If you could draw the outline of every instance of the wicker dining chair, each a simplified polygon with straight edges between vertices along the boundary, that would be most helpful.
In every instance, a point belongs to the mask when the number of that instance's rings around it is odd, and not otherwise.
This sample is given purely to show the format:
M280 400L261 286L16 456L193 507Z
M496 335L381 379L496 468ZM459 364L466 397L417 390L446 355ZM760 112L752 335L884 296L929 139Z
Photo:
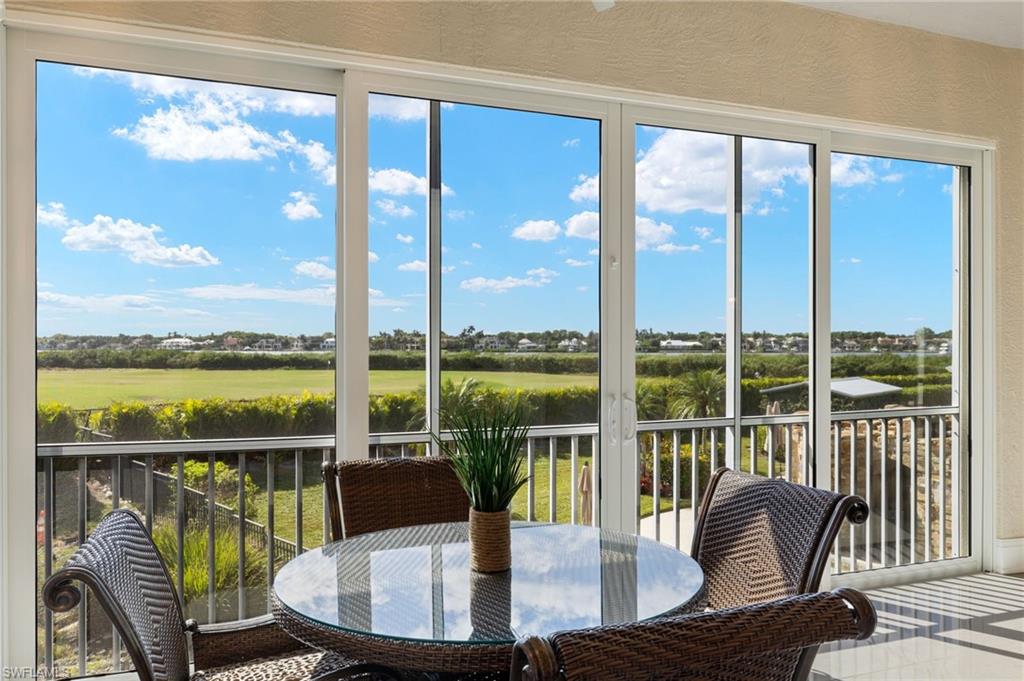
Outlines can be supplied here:
M839 589L829 593L806 594L754 605L647 621L556 633L546 638L532 637L518 641L513 652L511 681L618 681L624 679L718 681L799 681L806 678L818 646L829 641L869 638L877 623L875 609L865 595L852 589Z
M354 678L399 678L386 670L314 651L285 633L269 615L230 623L201 625L191 620L185 621L164 560L139 516L127 509L116 509L103 518L62 569L53 574L43 585L44 605L56 612L65 612L77 606L83 596L75 581L87 586L115 627L141 681L241 681L255 679L290 681ZM195 674L190 674L189 638Z
M857 524L865 522L869 513L868 505L859 496L839 494L778 479L772 479L721 468L710 479L694 530L691 554L704 570L708 608L719 609L747 605L817 591L834 541L844 520Z
M467 521L469 516L469 500L448 460L442 457L391 458L353 461L324 462L322 470L329 511L332 539L338 540L376 531L423 524Z

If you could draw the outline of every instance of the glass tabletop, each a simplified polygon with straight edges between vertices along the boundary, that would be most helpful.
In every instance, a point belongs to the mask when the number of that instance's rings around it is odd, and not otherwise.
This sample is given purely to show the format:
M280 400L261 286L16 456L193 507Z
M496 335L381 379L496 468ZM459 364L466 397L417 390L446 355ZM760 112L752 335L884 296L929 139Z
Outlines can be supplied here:
M584 526L512 523L512 568L505 573L483 574L471 571L466 522L410 527L369 534L337 542L304 553L286 564L275 578L273 590L280 604L294 614L319 624L358 634L447 643L509 643L524 635L546 635L556 631L648 619L685 606L702 592L704 576L695 560L669 546L641 537Z

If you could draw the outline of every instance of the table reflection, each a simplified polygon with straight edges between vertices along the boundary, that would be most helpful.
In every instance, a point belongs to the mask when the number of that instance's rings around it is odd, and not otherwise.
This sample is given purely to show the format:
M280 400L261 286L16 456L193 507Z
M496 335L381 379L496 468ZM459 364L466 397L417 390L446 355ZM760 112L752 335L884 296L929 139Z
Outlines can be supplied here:
M465 523L387 531L333 544L305 553L284 567L273 585L281 603L303 617L331 626L388 637L455 642L506 642L524 635L546 635L559 630L646 619L674 609L690 601L701 589L703 576L695 561L669 547L636 536L571 525L522 525L512 528L512 570L494 575L472 572Z

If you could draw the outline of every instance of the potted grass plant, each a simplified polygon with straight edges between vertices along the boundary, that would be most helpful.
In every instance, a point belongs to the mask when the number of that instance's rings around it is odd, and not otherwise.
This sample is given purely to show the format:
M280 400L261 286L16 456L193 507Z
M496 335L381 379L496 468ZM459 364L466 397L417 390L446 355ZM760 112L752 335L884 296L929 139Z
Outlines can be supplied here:
M498 406L487 409L476 407L464 408L457 411L441 411L439 420L442 430L450 432L450 440L437 433L431 434L440 449L449 459L456 474L470 501L469 527L471 568L479 572L500 572L511 568L510 505L515 495L527 481L528 477L522 466L521 450L526 440L528 429L520 410Z

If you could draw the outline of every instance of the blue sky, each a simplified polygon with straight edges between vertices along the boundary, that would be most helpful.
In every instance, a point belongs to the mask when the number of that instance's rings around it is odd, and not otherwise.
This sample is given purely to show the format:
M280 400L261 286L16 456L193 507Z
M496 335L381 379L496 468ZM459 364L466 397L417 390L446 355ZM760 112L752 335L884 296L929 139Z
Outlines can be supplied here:
M234 329L313 334L332 329L334 289L334 105L331 97L43 64L38 69L38 212L39 333L199 333ZM600 130L597 121L463 105L442 106L443 249L442 328L452 334L469 325L488 331L566 328L587 331L598 329L597 190ZM833 162L833 328L908 332L922 325L948 329L951 315L951 168L929 164L837 155ZM642 127L637 130L637 326L676 331L725 330L725 136ZM425 329L426 104L421 101L374 95L370 104L370 330ZM744 331L807 331L808 146L749 139L744 141Z

